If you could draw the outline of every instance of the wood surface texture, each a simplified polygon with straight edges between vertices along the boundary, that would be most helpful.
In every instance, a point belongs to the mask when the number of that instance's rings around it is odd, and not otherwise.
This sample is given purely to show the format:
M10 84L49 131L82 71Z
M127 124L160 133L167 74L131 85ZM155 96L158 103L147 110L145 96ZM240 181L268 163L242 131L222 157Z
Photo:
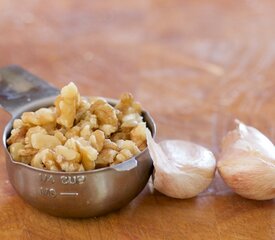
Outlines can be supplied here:
M157 139L179 139L190 140L208 147L219 157L221 139L234 125L233 119L237 118L258 128L275 143L275 2L259 0L236 1L228 0L168 0L146 0L130 1L126 0L92 1L62 0L54 1L24 0L18 1L0 0L0 67L10 64L18 64L58 87L62 87L69 81L75 81L83 95L97 95L116 98L123 92L129 91L151 112L157 124L158 130ZM265 201L254 201L245 199L233 193L223 182L218 173L209 189L198 197L187 200L180 200L169 198L153 190L151 179L141 194L126 207L109 215L93 219L77 220L57 218L45 214L29 206L16 194L8 180L3 153L0 149L0 240L14 240L47 239L51 240L72 239L122 239L171 239L266 240L275 239L275 200ZM10 117L2 110L0 116L1 131Z

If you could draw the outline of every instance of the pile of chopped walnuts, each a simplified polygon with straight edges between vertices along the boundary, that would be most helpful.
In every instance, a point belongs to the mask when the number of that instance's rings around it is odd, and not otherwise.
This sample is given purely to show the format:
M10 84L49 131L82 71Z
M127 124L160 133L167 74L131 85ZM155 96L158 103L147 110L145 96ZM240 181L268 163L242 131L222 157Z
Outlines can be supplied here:
M24 112L20 119L16 119L13 124L13 129L10 136L7 141L10 153L14 160L28 164L34 167L55 171L61 171L70 172L90 170L104 167L120 163L136 155L146 148L146 124L143 120L141 113L142 112L141 105L133 100L133 96L128 93L123 94L115 107L111 106L104 98L92 98L88 100L81 97L76 86L72 82L61 89L61 93L55 100L54 106L47 108L41 108L34 112Z

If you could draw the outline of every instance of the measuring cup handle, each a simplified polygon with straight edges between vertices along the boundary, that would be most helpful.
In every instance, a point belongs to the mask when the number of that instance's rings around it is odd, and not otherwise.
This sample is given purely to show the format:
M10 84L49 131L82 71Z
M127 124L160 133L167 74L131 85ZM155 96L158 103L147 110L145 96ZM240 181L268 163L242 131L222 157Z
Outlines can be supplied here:
M57 95L59 91L58 89L50 85L46 82L30 73L22 68L16 65L11 65L0 69L0 106L14 116L17 110L23 106L35 100L42 99L51 96Z

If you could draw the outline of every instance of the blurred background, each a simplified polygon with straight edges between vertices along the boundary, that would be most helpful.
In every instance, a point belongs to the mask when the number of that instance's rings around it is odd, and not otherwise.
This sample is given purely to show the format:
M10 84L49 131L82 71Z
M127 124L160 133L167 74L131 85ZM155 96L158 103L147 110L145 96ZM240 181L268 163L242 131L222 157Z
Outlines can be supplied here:
M263 0L243 0L239 1L225 0L94 0L90 1L68 0L22 0L18 1L0 0L0 67L12 64L18 64L36 75L60 88L71 81L76 83L82 95L103 96L117 99L122 92L131 92L154 117L158 129L157 136L158 140L175 138L193 141L209 148L219 157L221 139L233 126L236 118L259 129L271 139L275 141L275 42L275 1ZM153 191L151 181L141 194L129 205L120 211L98 219L78 220L59 219L43 214L27 205L18 197L9 182L5 168L3 150L0 148L0 233L1 239L88 239L92 237L106 239L141 239L191 239L230 239L271 239L275 234L274 201L260 202L246 200L234 194L223 182L218 174L210 188L199 197L184 201L168 198ZM0 134L9 116L0 109Z
M228 0L214 1L210 0L196 1L178 0L168 1L159 0L153 1L144 0L136 1L120 0L102 1L98 0L88 1L65 0L55 1L24 0L20 1L0 0L0 66L11 64L18 64L60 88L71 80L75 82L83 95L98 95L116 98L124 91L131 92L156 119L159 130L158 138L180 138L193 140L209 147L217 153L220 139L233 124L233 119L238 118L257 127L274 138L273 124L269 119L275 118L275 110L271 107L275 102L274 58L275 54L274 1L264 1L250 0L237 2Z

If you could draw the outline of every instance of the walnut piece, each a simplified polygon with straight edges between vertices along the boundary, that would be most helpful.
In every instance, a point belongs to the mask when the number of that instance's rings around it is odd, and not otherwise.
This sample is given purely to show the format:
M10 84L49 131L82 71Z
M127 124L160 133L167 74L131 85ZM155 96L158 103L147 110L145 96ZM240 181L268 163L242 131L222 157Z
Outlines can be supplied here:
M145 149L147 147L146 134L146 125L143 121L142 123L139 123L130 133L130 137L131 139L141 151Z
M114 107L118 110L119 110L119 112L118 117L122 124L121 123L121 128L132 128L136 126L143 121L143 119L141 115L141 110L142 112L141 105L137 102L135 102L133 97L132 94L128 93L126 93L121 95L119 103Z
M110 149L104 149L99 153L98 157L95 162L96 164L96 168L99 168L106 167L113 163L115 158L118 153L116 150Z
M119 150L120 150L116 143L113 142L109 139L105 139L103 143L103 147L101 151L99 153L98 157L95 162L96 164L96 168L106 167L112 164L115 160L116 155L117 155Z
M76 122L78 123L80 120L84 118L86 113L88 112L90 107L90 103L84 98L81 98L80 101L75 117Z
M133 97L132 94L128 93L125 93L120 96L120 100L118 104L114 107L117 109L122 113L122 117L123 116L133 113L137 113L140 115L142 110L141 105L137 102L135 102Z
M57 98L55 102L55 104L57 111L57 123L65 127L66 128L70 128L73 126L76 115L77 109L80 104L80 96L77 88L74 83L71 83L61 89L61 93Z
M28 146L32 146L31 143L31 138L33 134L38 133L44 134L48 134L46 130L43 128L39 126L35 126L37 127L33 127L29 128L26 134L25 139L25 144Z
M118 141L117 142L117 146L119 147L120 151L116 156L115 160L115 164L123 162L127 160L135 155L139 154L140 152L139 148L137 147L133 141L127 140L120 140Z
M8 145L18 142L24 142L25 135L28 130L28 128L24 126L21 127L17 128L16 128L11 131L11 136L7 139L7 143Z
M79 139L76 140L76 144L79 151L81 155L83 165L85 170L91 170L95 168L95 161L97 158L98 154L97 150L92 147L89 143L89 142L84 139L79 138Z
M48 148L51 149L59 145L61 145L61 142L57 137L41 133L35 133L31 135L31 144L33 148L38 149Z
M96 115L99 125L99 129L103 131L104 132L106 136L108 136L113 133L117 131L118 127L118 119L116 114L116 110L109 104L105 101L107 100L99 99L93 103L91 104L90 111L91 113Z
M95 131L90 135L89 142L91 145L92 146L99 152L103 149L104 141L105 141L105 137L104 132L100 130L97 130Z
M35 125L43 125L55 122L56 120L56 114L54 109L52 108L41 108L35 112L24 112L21 117L23 122L28 124Z
M55 151L56 157L56 161L59 166L63 171L68 172L83 171L84 169L81 163L81 159L80 152L79 154L76 150L70 149L64 146L59 145L54 149Z
M21 150L25 148L23 147L25 147L23 143L19 142L16 142L14 143L9 146L9 150L12 157L15 161L19 161L20 162L22 160L20 155L19 152Z
M103 149L112 149L118 151L120 150L116 143L111 141L110 139L105 139L103 147Z

